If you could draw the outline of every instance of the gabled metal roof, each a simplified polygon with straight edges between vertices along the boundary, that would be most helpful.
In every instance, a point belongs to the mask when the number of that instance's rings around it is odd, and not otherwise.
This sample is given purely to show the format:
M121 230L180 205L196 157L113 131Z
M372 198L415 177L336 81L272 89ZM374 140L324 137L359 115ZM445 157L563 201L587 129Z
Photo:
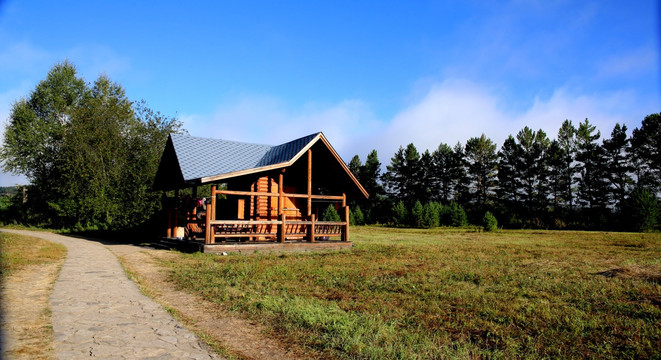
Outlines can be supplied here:
M212 182L265 171L291 166L309 149L320 140L344 170L351 180L367 198L368 195L348 168L320 131L280 145L273 146L191 136L180 134L170 134L158 168L154 183L154 188L160 190L168 190Z
M322 133L311 134L280 145L274 146L199 137L173 133L169 136L155 180L155 188L170 188L183 181L185 183L196 182L201 183L239 175L246 172L255 172L281 166L285 166Z

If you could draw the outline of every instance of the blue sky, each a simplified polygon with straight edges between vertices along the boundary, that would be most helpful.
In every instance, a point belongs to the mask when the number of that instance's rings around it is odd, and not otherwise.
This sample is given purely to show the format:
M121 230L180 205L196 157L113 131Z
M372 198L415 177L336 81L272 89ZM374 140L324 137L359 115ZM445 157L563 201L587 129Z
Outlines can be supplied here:
M322 130L346 162L357 153L363 161L370 149L378 149L380 161L386 165L399 146L413 142L420 150L436 148L442 141L453 145L484 133L500 145L506 137L526 126L544 130L553 138L563 120L570 119L577 123L588 117L607 137L616 122L627 124L630 130L639 126L645 115L661 111L660 8L657 1L384 1L192 2L170 1L149 2L121 1L0 1L0 121L6 124L12 102L28 94L55 63L69 58L89 83L102 73L124 86L131 100L144 99L154 109L182 120L191 135L275 144ZM0 187L25 182L23 178L0 173Z

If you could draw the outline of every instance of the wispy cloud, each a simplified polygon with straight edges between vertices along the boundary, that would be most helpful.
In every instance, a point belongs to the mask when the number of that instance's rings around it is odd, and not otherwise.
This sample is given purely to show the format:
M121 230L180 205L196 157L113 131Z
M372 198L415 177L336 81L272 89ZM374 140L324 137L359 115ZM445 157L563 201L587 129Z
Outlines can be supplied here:
M309 103L294 109L287 107L280 99L264 96L243 97L221 106L212 114L185 114L180 117L191 134L196 136L213 137L268 144L277 144L291 140L296 137L322 131L332 142L334 146L343 156L357 150L367 151L369 146L361 140L377 131L380 123L375 118L369 107L364 102L357 100L346 100L336 104L327 105L314 103Z
M532 105L518 112L511 112L504 104L506 100L487 86L462 79L449 79L442 82L428 84L428 89L390 119L376 119L368 104L358 100L349 100L329 105L308 104L298 108L288 108L282 101L272 97L246 96L229 104L222 105L212 114L185 115L181 118L192 135L271 144L275 144L318 131L324 131L346 162L356 153L363 159L371 149L377 149L382 163L387 164L398 147L413 143L420 151L433 150L441 143L453 145L484 133L500 146L508 135L514 135L525 126L543 130L554 139L562 122L567 118L577 124L587 118L601 130L603 136L608 136L616 122L627 124L630 129L638 126L643 117L655 109L640 108L633 92L625 91L595 94L580 94L567 87L558 88L548 97L539 97L528 100Z
M28 42L16 42L10 43L0 46L0 71L3 73L15 72L31 74L40 68L45 62L49 62L51 57L50 53L42 49L36 47Z
M658 49L654 46L650 45L635 49L626 53L619 53L603 60L597 66L596 76L600 78L613 79L624 79L636 78L642 76L659 76L659 64L661 60Z

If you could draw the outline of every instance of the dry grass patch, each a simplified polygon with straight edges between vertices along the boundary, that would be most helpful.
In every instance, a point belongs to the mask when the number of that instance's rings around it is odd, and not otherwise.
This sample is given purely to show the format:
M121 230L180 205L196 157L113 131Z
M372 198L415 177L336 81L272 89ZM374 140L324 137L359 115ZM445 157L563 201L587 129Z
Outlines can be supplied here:
M4 233L0 233L2 281L1 291L2 299L2 305L0 309L2 316L0 327L2 331L2 358L19 359L50 359L55 358L53 343L53 334L51 322L51 315L48 301L61 266L66 256L66 248L60 244L56 244L37 238Z

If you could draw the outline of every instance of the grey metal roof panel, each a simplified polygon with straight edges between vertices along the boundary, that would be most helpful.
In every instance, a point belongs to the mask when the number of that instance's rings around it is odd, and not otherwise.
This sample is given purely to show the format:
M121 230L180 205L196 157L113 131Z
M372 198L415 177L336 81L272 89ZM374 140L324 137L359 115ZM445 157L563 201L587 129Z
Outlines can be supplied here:
M295 156L311 141L319 134L315 133L280 145L274 146L265 154L256 167L268 166L289 161Z
M184 181L187 181L241 171L288 162L319 134L315 133L281 145L272 146L232 141L217 139L204 138L178 134L170 134Z

